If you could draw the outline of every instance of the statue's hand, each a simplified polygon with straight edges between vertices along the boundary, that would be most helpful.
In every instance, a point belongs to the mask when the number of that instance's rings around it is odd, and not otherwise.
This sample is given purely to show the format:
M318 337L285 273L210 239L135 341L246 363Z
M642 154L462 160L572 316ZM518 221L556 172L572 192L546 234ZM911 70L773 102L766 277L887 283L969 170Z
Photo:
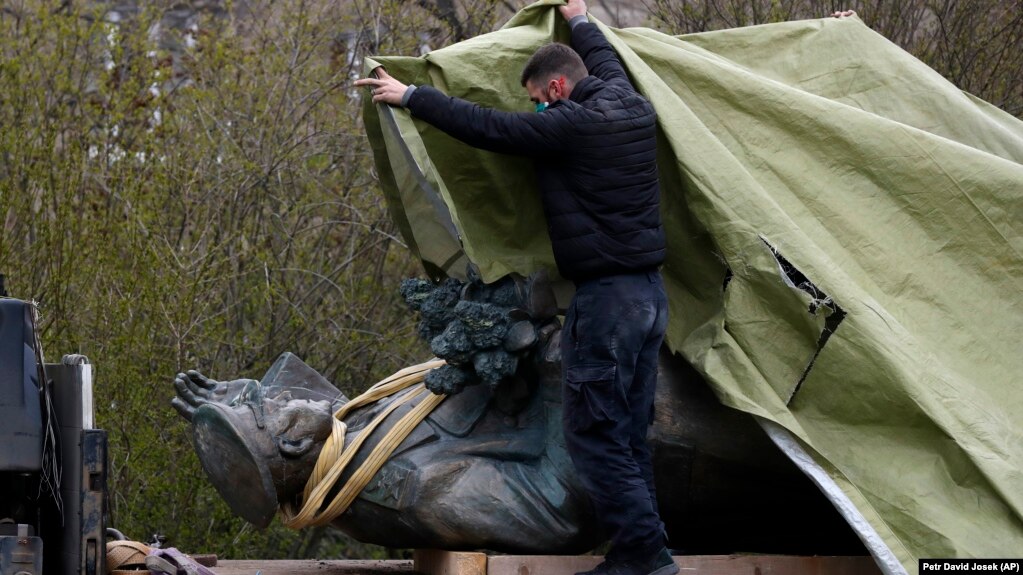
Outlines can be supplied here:
M174 381L177 396L170 401L172 405L186 420L191 421L194 413L200 406L210 401L212 391L216 388L217 382L206 377L193 369L186 373L178 373Z
M178 373L174 381L177 396L170 401L172 405L186 420L191 421L195 410L204 404L213 402L222 403L230 403L235 396L252 380L237 380L225 382L219 382L207 377L195 370L190 370L186 373Z

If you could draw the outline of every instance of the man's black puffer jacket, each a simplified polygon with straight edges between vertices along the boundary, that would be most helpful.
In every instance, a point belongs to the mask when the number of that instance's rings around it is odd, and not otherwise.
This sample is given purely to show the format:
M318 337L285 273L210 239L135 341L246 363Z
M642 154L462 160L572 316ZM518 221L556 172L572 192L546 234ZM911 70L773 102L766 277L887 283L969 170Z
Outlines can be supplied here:
M664 261L665 241L659 210L659 188L656 161L656 116L651 104L635 91L610 45L595 25L583 22L572 30L572 45L583 59L590 74L572 89L569 100L558 100L542 113L508 113L486 108L444 94L430 86L416 87L407 104L411 113L468 144L492 151L533 157L555 257L562 277L578 281L609 275L654 269Z

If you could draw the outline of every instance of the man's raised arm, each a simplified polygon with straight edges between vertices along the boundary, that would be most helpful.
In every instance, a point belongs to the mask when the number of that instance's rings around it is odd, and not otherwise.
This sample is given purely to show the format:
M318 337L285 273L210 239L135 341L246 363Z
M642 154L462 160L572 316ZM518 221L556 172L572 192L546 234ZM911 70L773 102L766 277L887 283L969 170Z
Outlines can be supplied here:
M616 54L596 25L588 22L586 14L586 5L584 0L569 0L566 5L558 8L561 13L568 22L571 29L571 42L572 46L582 58L590 74L608 83L622 85L634 89L625 72Z
M405 85L387 74L382 67L374 71L377 77L358 79L354 85L371 87L373 102L406 107L412 114L452 136L472 146L494 152L526 156L540 156L564 150L571 142L571 121L566 118L562 109L543 114L506 112L484 107L458 98L448 96L430 86Z

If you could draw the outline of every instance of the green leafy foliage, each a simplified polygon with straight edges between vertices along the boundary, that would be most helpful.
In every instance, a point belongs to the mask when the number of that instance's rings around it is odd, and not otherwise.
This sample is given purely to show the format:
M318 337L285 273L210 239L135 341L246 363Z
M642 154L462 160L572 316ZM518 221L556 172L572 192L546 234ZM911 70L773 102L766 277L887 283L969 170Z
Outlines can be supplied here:
M277 525L258 532L233 515L206 481L190 444L188 427L169 406L174 373L196 367L215 378L260 377L280 352L293 351L350 395L430 352L415 337L414 322L397 293L400 279L419 271L394 232L378 188L360 118L360 92L353 88L364 53L412 53L436 36L451 37L450 30L421 6L397 2L249 2L242 6L210 4L193 10L183 26L171 25L181 4L151 3L118 19L97 4L67 3L55 12L53 2L4 3L0 18L0 265L12 296L39 302L44 347L51 361L66 353L83 353L96 365L96 422L110 433L111 524L137 540L159 531L180 549L229 557L387 556L397 553L358 544L336 531L317 529L296 533Z

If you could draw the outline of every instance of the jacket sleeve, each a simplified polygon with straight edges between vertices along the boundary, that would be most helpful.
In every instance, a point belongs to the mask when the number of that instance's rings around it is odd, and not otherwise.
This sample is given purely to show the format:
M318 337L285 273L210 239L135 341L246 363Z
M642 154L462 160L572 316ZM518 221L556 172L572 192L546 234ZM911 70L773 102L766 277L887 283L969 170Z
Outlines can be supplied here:
M563 106L555 106L542 113L524 113L504 112L480 106L458 98L450 97L430 86L418 86L408 100L408 108L412 114L454 137L472 146L494 152L526 156L537 156L565 150L570 144L572 122Z
M596 25L590 22L584 22L573 27L571 33L571 40L572 46L582 58L590 74L609 84L619 85L635 91L612 47Z

